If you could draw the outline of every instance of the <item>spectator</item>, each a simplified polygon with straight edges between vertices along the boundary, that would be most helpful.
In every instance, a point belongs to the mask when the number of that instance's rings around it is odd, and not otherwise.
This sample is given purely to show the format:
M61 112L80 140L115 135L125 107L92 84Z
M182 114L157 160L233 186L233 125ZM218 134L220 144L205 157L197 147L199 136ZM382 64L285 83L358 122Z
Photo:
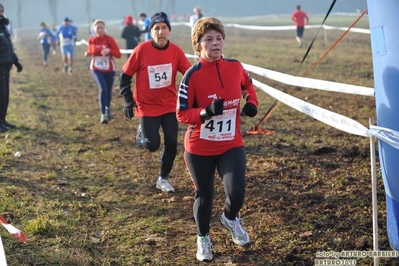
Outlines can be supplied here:
M143 28L141 32L142 33L144 33L144 41L146 41L151 40L152 36L151 38L150 27L151 19L147 17L146 13L141 12L139 16L140 20L144 23Z
M198 6L193 9L194 14L190 16L189 21L191 29L193 29L195 22L199 19L203 17L203 16L202 12L201 7Z
M203 16L202 12L201 7L198 6L193 9L194 14L189 17L189 22L191 29L191 33L192 33L195 22L199 19L203 17ZM199 59L196 56L194 60L196 62L198 62ZM196 55L196 51L194 47L193 46L194 51L194 55Z
M126 40L126 49L130 50L133 49L139 44L140 40L141 31L140 30L133 22L133 17L129 15L128 14L125 18L124 27L122 31L121 37ZM128 52L127 57L131 56Z
M17 69L17 72L21 72L23 69L15 52L14 52L10 33L8 32L7 25L9 24L9 20L4 17L4 6L0 3L0 41L1 45L0 56L0 132L5 132L12 128L16 128L16 125L9 123L6 119L9 101L9 96L10 92L9 88L10 80L10 71L13 65L15 65Z

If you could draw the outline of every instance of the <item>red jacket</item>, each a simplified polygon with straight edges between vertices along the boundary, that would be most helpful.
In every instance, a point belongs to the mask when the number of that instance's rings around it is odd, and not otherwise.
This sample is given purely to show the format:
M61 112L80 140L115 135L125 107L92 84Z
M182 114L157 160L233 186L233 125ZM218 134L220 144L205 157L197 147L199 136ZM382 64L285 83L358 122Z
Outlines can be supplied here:
M251 78L239 61L223 58L217 61L209 62L201 58L199 62L191 67L184 76L181 83L178 96L177 115L178 122L189 124L185 137L185 150L193 154L206 156L222 154L232 148L243 146L243 141L240 129L240 102L242 97L246 98L246 102L258 105L257 96ZM222 115L213 117L203 123L200 117L200 111L211 104L213 100L219 99L224 97L224 110Z
M90 69L94 70L98 70L104 72L110 72L116 70L116 66L113 57L120 58L122 56L119 48L114 39L110 36L105 34L101 36L94 36L88 39L88 52L93 55L90 65ZM110 48L110 53L106 56L102 56L101 51L106 48Z
M168 113L176 112L176 101L177 97L176 78L177 71L184 74L191 65L184 53L178 46L170 42L163 48L156 48L151 41L147 41L138 45L133 51L128 60L124 65L122 69L124 74L131 76L135 75L133 94L133 99L137 105L136 112L137 117L147 116L152 117L159 116Z

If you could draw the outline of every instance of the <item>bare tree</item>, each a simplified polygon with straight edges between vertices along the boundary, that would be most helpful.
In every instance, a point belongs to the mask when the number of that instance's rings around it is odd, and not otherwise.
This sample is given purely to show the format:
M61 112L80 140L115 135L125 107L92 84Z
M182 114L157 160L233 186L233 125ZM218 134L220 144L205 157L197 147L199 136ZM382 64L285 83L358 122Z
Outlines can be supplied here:
M152 0L151 3L151 9L155 12L153 13L162 11L166 13L170 18L175 12L175 0Z
M58 0L48 0L49 7L52 19L52 22L53 24L57 24L58 19L57 16L57 8Z
M168 10L169 14L167 14L171 16L176 13L175 8L175 0L171 0L167 1Z
M21 28L22 26L22 17L21 15L22 11L22 7L21 0L18 0L17 16L18 18L18 28Z
M155 8L157 11L157 12L162 10L162 2L165 2L160 0L155 0L154 3L155 1L154 5L155 3Z
M89 24L91 21L91 2L90 0L86 0L86 20Z
M131 2L132 8L132 14L137 14L137 12L135 2L137 1L134 0L129 1Z

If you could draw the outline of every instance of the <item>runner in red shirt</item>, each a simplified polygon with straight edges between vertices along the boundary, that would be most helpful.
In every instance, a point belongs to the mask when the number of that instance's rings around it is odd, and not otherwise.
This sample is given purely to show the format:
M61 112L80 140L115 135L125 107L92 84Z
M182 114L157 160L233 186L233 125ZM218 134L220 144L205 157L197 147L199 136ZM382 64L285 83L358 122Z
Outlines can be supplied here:
M174 189L168 181L168 175L170 174L177 151L178 125L176 117L176 105L177 93L175 82L177 71L184 74L191 65L181 48L169 41L171 27L167 16L163 11L152 15L149 29L152 37L152 40L141 43L135 49L123 67L123 72L120 78L120 93L124 97L125 103L124 111L127 118L131 119L135 114L140 120L139 128L136 139L143 147L152 152L159 150L160 142L159 128L162 127L164 135L165 148L161 158L161 170L155 187L165 192L174 192ZM131 88L131 79L136 74L134 85L133 94Z
M297 5L296 10L292 13L291 18L295 23L296 28L297 26L296 35L296 39L298 43L299 47L302 47L303 41L302 43L302 39L304 31L304 26L309 24L309 19L307 15L304 11L301 10L301 6L299 5Z
M116 69L115 62L113 57L121 58L121 53L119 48L114 39L105 33L105 22L101 20L95 20L93 23L93 27L96 35L88 39L88 48L84 55L87 57L92 57L90 65L91 73L99 88L99 101L101 113L100 123L107 123L111 118L111 108L112 90Z
M223 53L225 34L224 27L220 21L211 17L204 17L197 21L192 32L192 43L200 57L199 61L186 72L181 82L178 96L177 115L178 121L189 125L185 137L185 162L194 185L195 197L193 211L197 226L197 249L196 258L200 261L209 261L213 260L212 245L209 234L214 192L214 175L216 169L223 181L226 197L224 210L219 221L230 231L234 243L241 246L247 245L250 241L248 233L243 229L237 216L243 204L245 196L245 181L246 159L242 136L240 130L240 108L241 96L246 100L243 110L244 114L253 118L257 113L258 102L252 80L239 61L231 59L224 59Z

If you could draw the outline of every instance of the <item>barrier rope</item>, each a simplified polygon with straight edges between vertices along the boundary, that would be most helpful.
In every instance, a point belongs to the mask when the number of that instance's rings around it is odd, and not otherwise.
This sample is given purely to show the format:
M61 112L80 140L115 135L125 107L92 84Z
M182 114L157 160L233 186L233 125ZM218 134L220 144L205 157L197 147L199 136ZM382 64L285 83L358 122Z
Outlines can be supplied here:
M259 123L254 125L250 131L247 131L247 134L253 135L258 134L270 135L276 132L272 130L267 130L260 127L260 125L266 121L277 108L281 103L280 101L276 100L269 109ZM357 23L367 12L367 9L362 12L362 13L333 44L315 64L304 74L305 77L308 76L310 72L314 70L314 69L328 54L342 39ZM335 0L330 7L317 33L313 39L298 68L297 73L298 73L301 66L308 54L321 28L325 22L335 3ZM285 88L283 92L286 92L288 87Z

